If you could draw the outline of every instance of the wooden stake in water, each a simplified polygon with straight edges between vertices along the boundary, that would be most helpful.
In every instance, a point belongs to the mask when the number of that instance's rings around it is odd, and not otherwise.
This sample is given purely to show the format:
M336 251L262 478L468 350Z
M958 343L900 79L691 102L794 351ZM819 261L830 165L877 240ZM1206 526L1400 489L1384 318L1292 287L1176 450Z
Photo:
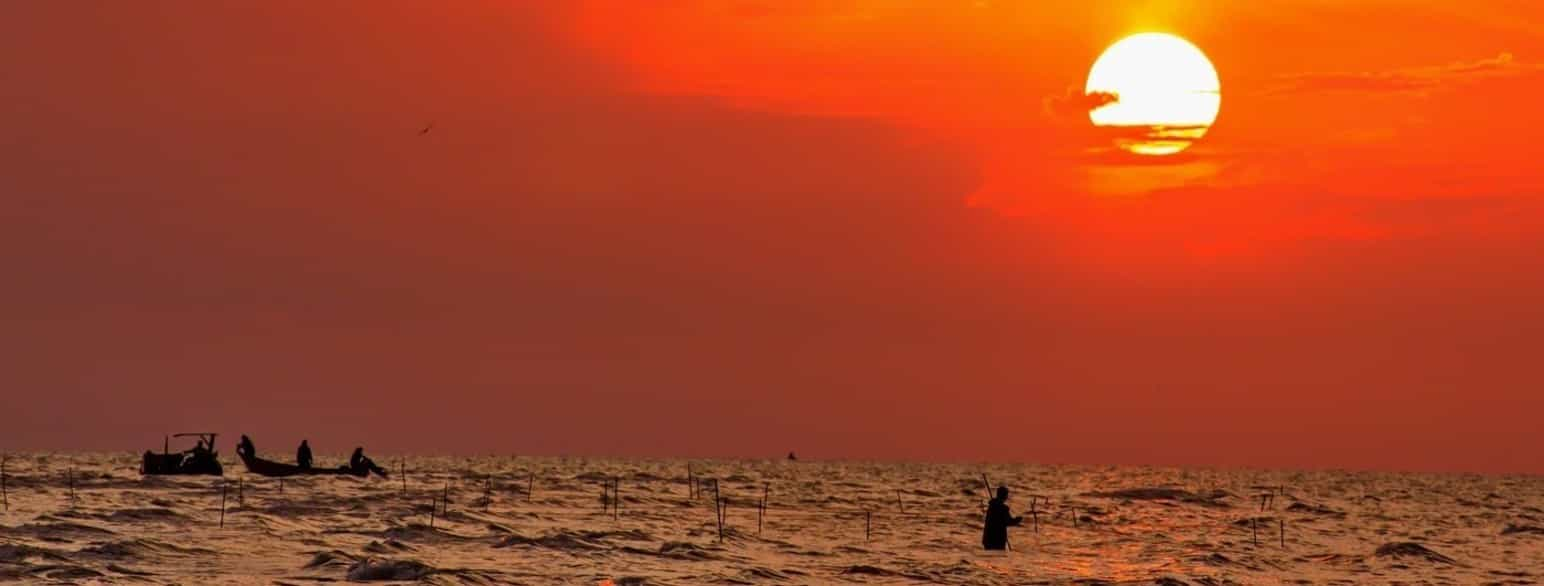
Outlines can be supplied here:
M1285 532L1284 519L1279 519L1279 524L1280 546L1285 549Z
M528 484L527 499L529 503L532 500L534 492L534 477L535 479L534 471L529 473Z
M223 525L225 516L226 501L228 486L228 482L222 480L221 485L221 502L219 523L219 527L223 529Z
M865 510L865 541L869 541L871 536L871 511Z
M758 535L761 533L763 520L766 510L767 503L769 496L769 486L764 484L764 490L762 499L761 499L758 511Z
M279 479L278 490L280 494L282 494L284 490L284 479L285 478L281 477Z
M244 479L239 477L238 482L238 506L244 507Z
M688 488L688 496L689 500L695 498L695 482L694 473L689 463L688 465L688 476L687 480Z
M405 456L400 461L401 490L402 495L405 496L407 487L407 477L405 465Z
M9 455L0 455L0 503L3 503L4 510L8 512L8 497L6 483L6 466Z
M71 509L76 506L76 500L75 485L72 467L68 471L69 496Z
M897 502L898 510L903 515L905 512L900 489L896 489L896 498Z
M723 525L724 520L723 503L720 496L719 488L717 479L713 479L713 484L714 490L715 514L719 537L719 541L723 542Z
M1250 518L1253 542L1254 546L1258 547L1258 542L1257 519L1255 518Z
M619 511L620 499L619 490L620 482L619 477L613 477L613 488L612 492L613 498L612 510L613 514L613 520L615 521L619 519Z
M432 530L434 528L435 520L435 513L439 506L438 499L432 499L431 502L429 526Z
M442 504L443 508L441 514L448 517L448 506L449 498L448 496L449 482L450 481L446 480L443 491Z

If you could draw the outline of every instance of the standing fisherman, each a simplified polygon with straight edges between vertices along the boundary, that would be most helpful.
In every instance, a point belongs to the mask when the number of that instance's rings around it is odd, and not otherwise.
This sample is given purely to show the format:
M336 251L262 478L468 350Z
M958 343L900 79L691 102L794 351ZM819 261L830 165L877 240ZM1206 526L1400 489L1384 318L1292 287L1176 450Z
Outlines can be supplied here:
M312 468L313 460L313 455L307 441L304 438L297 450L296 460L298 466L302 469L308 470Z
M1006 548L1008 540L1007 529L1011 526L1018 526L1022 524L1023 516L1013 517L1006 503L1010 493L1006 486L998 486L996 497L989 502L985 516L982 543L983 547L988 550L1002 550Z

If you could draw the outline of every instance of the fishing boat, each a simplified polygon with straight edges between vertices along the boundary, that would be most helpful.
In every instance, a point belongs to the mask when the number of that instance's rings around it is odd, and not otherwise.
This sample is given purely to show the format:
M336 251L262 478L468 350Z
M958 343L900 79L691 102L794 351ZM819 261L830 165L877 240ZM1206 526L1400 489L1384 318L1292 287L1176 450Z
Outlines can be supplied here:
M163 453L157 454L148 450L144 453L140 472L144 475L223 475L223 468L218 459L218 453L215 447L216 433L177 433L163 438ZM170 438L196 437L198 442L192 449L173 453L169 451Z
M335 468L303 468L298 465L267 460L253 455L247 455L238 449L238 454L246 468L251 473L268 477L285 477L307 475L347 475L359 477L368 476L368 470L362 470L356 471L343 466Z
M387 473L366 458L361 466L353 467L345 465L332 468L304 467L294 464L272 461L258 457L249 439L245 435L238 445L236 451L247 470L254 474L267 477L282 477L319 475L367 477L372 471L383 477Z

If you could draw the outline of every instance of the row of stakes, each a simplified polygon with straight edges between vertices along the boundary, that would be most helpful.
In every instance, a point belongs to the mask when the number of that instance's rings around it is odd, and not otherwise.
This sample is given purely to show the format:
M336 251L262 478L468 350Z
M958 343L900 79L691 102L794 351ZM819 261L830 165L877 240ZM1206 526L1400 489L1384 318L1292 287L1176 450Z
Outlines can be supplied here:
M721 495L718 479L702 479L697 477L692 469L688 467L688 497L694 499L700 498L703 492L701 485L705 481L711 483L714 496L715 522L719 541L723 541L729 501ZM620 477L613 476L608 483L601 487L602 514L610 513L615 521L620 519ZM1039 534L1039 516L1048 512L1037 508L1040 501L1050 504L1050 498L1033 494L1030 498L1032 530ZM763 531L770 488L764 484L762 495L757 504L757 534L760 535ZM864 509L865 541L872 539L872 510ZM1273 508L1275 493L1262 494L1262 510ZM1258 519L1251 518L1252 541L1255 546L1259 546ZM484 504L485 508L491 500L491 478L485 478ZM1278 519L1280 547L1285 548L1285 519ZM905 506L901 490L896 488L896 503L898 512L905 513ZM1077 507L1071 507L1071 520L1074 527L1078 526L1081 510ZM528 501L534 489L534 473L530 474L527 495ZM441 503L448 503L449 485L447 481ZM431 506L431 529L433 526L433 506ZM403 470L405 492L405 464Z
M602 488L602 513L611 512L614 521L620 519L620 478L614 476L608 485ZM722 497L717 479L711 479L714 494L715 520L719 541L723 541L728 501ZM449 482L447 479L440 494L430 503L429 527L433 529L437 510L441 519L448 515L449 493ZM7 472L8 456L0 455L0 504L5 511L9 511ZM766 485L757 506L757 535L762 533L770 489ZM702 493L701 482L692 469L688 468L688 498L699 499ZM1039 517L1043 512L1036 507L1042 498L1049 504L1048 497L1031 496L1031 515L1034 533L1039 533ZM223 528L227 505L229 481L221 481L221 499L219 527ZM483 505L485 509L490 506L493 491L491 477L485 477ZM77 505L73 468L68 471L69 497L72 509ZM872 510L864 510L866 542L872 538ZM1262 511L1273 507L1275 493L1260 494ZM1259 543L1258 518L1250 518L1252 543L1257 547ZM244 479L237 479L237 498L239 506L244 506ZM1278 519L1279 545L1285 549L1285 519ZM531 472L528 477L527 500L531 500L534 493L535 473ZM399 468L404 496L407 489L407 475L404 459ZM896 502L898 510L904 515L905 508L900 489L896 489ZM1073 506L1071 519L1074 527L1078 526L1079 509ZM278 492L283 493L284 478L278 478Z

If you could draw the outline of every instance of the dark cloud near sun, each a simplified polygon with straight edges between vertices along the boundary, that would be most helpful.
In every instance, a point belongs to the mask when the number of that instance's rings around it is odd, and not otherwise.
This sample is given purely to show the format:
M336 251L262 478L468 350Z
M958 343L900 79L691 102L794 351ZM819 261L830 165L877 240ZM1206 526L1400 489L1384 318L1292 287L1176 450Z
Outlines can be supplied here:
M1113 93L1103 92L1087 93L1073 86L1068 86L1063 93L1047 95L1042 100L1042 111L1046 118L1059 124L1086 122L1089 112L1119 101L1119 96Z
M1383 71L1343 72L1322 72L1295 74L1281 77L1279 85L1268 93L1277 95L1284 94L1335 92L1398 93L1422 93L1447 85L1484 79L1530 75L1544 72L1544 64L1517 61L1511 53L1501 53L1495 57L1473 61L1449 63L1445 65L1407 68Z

